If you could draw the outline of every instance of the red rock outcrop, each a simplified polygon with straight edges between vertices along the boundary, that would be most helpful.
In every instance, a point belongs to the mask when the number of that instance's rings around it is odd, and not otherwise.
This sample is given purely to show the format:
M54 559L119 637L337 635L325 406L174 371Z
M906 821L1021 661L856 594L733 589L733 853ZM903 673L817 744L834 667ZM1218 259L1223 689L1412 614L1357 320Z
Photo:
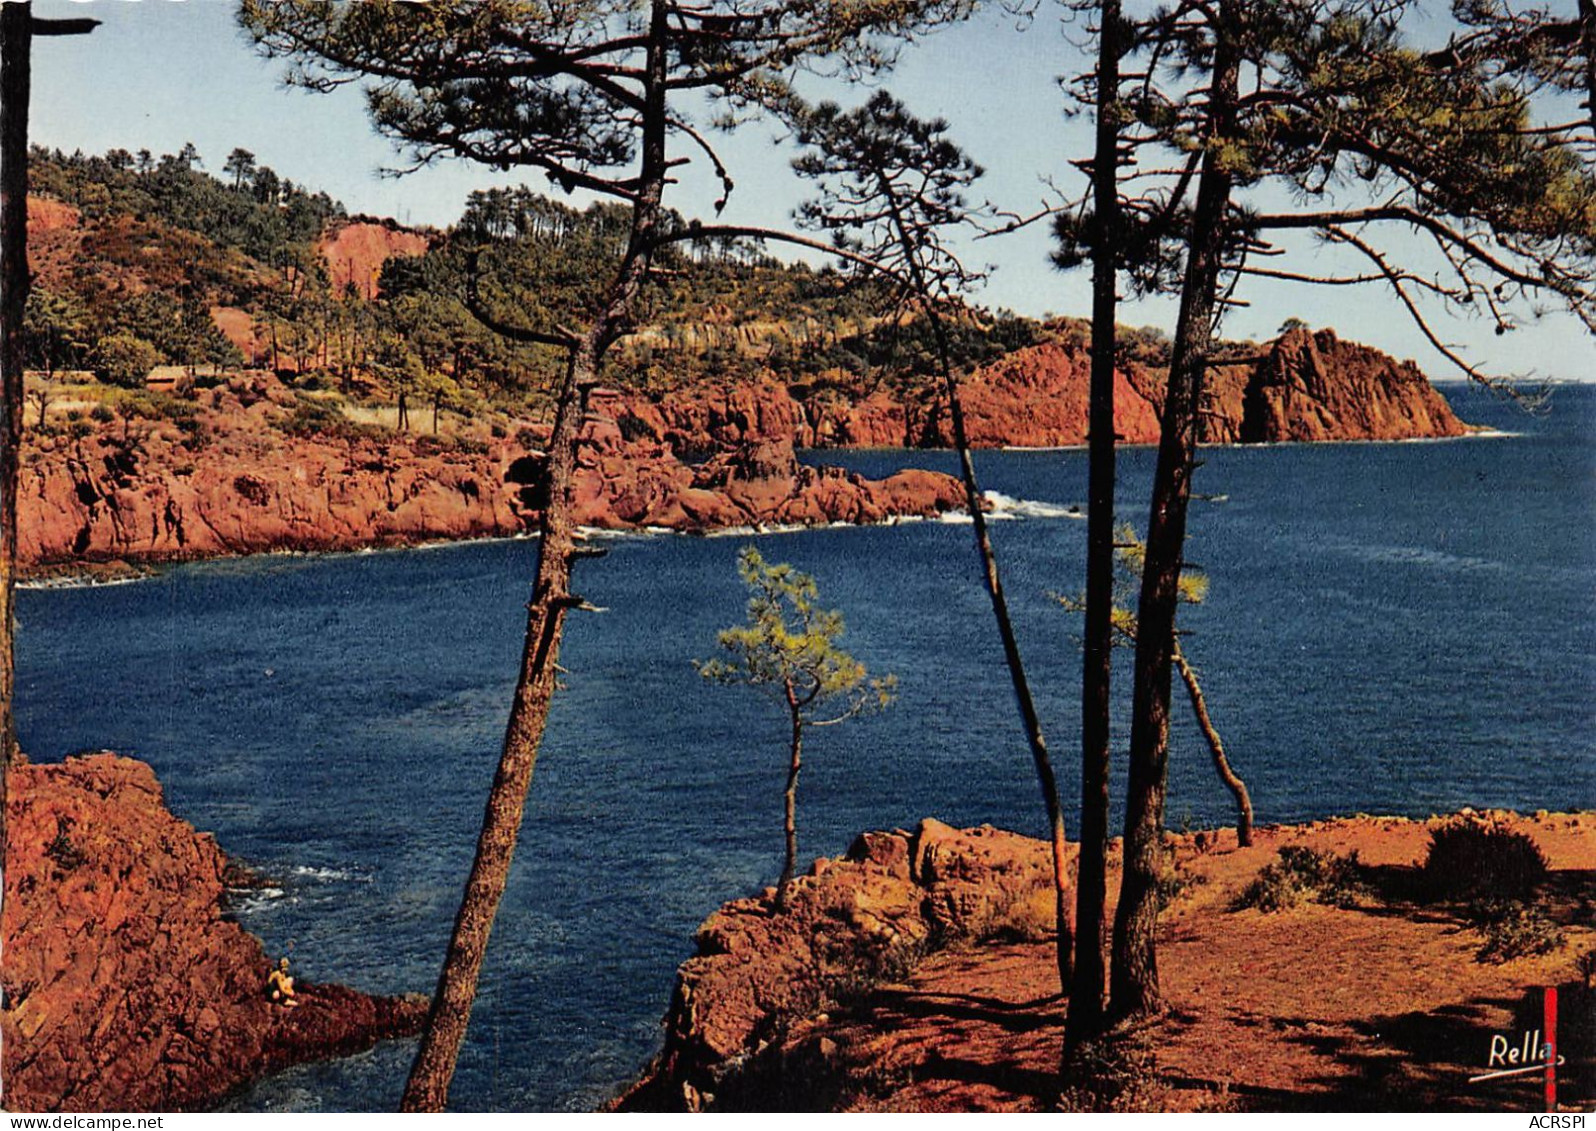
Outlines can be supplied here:
M14 765L9 782L3 921L3 1009L0 1013L6 1108L16 1111L172 1110L206 1107L253 1079L289 1064L355 1052L385 1037L414 1033L425 1017L425 998L373 998L340 986L298 983L303 1005L288 1011L265 1001L263 988L270 964L260 942L221 914L228 860L212 839L166 811L157 779L144 763L101 752L54 765Z
M1411 361L1399 362L1378 350L1339 339L1333 330L1310 331L1295 328L1267 346L1267 355L1250 369L1238 395L1233 391L1219 401L1220 421L1210 424L1210 438L1251 443L1285 441L1368 440L1457 437L1469 431ZM1234 379L1225 387L1234 389Z
M29 265L37 287L52 288L60 287L70 279L73 269L81 260L81 251L85 234L82 214L76 207L54 199L29 195L27 199L27 217L29 252Z
M247 311L237 307L213 306L209 310L211 321L227 340L239 350L241 355L248 360L266 355L267 342L257 337L257 327L254 317Z
M762 1055L778 1058L785 1024L826 1009L826 1003L877 981L898 979L919 957L946 946L992 938L1037 939L1050 937L1054 922L1050 855L1042 842L986 826L960 831L928 818L914 832L863 833L842 859L817 859L809 875L796 881L786 912L774 909L774 890L726 904L699 927L696 955L683 964L667 1017L664 1049L643 1080L616 1104L623 1110L696 1110L743 1106L742 1090L756 1091L767 1105L782 1073L780 1064L760 1065Z
M465 445L337 427L315 417L298 429L290 417L305 406L274 379L255 375L199 395L191 417L106 422L97 429L29 435L19 491L23 561L43 568L109 561L160 561L274 550L330 550L525 533L534 528L541 505L542 455L510 440ZM582 428L575 485L578 522L604 528L654 527L693 532L736 526L875 522L896 516L932 516L964 505L959 483L946 475L906 470L881 481L798 462L795 447L948 445L946 404L934 385L865 390L785 386L769 377L734 387L698 386L655 396L594 390ZM1415 367L1325 332L1295 330L1250 357L1213 367L1204 424L1211 442L1374 439L1458 436L1468 431ZM1089 359L1083 346L1063 340L1014 352L967 378L962 388L970 435L977 446L1061 446L1085 442ZM1117 377L1116 430L1125 442L1155 443L1163 392L1161 371L1131 363Z
M54 199L29 195L26 202L28 231L30 235L61 231L73 231L81 225L81 213L76 207Z
M960 386L970 443L979 447L1042 447L1085 443L1087 438L1090 354L1083 346L1063 342L1043 344L1011 354L977 371ZM1124 443L1156 443L1159 415L1123 372L1115 373L1115 431ZM918 438L920 446L952 446L951 425L940 397Z
M821 861L801 888L810 904L778 916L765 900L735 900L706 919L668 1014L664 1050L641 1081L612 1105L623 1110L852 1111L890 1112L1091 1111L1499 1110L1536 1103L1541 1081L1461 1089L1457 1082L1479 1073L1497 1033L1530 1033L1543 1026L1547 986L1559 988L1558 1099L1571 1110L1590 1103L1596 1078L1594 998L1572 961L1596 943L1586 890L1596 859L1596 813L1465 811L1422 819L1363 815L1258 827L1252 845L1238 848L1233 828L1164 835L1168 884L1159 921L1159 965L1168 1011L1131 1029L1128 1058L1107 1058L1061 1096L1057 1065L1068 1000L1060 995L1041 843L983 829L961 834L930 823L917 834L866 834L843 861ZM1433 836L1462 817L1532 841L1551 871L1534 904L1566 942L1504 962L1481 960L1486 929L1465 904L1419 898ZM1350 858L1370 886L1342 900L1264 911L1244 896L1289 848ZM926 916L957 908L950 922L974 924L957 946L924 947ZM1117 890L1122 846L1111 841L1107 861L1110 894Z
M60 432L29 436L19 484L21 559L31 567L49 569L96 563L169 561L279 550L318 551L521 534L535 530L544 487L541 455L512 440L463 445L422 436L383 436L353 428L295 428L296 396L268 376L256 376L198 393L192 416L107 421L88 434ZM876 482L842 470L799 465L792 445L793 418L765 411L768 403L747 392L744 416L704 424L710 442L689 464L666 442L615 416L620 401L601 391L593 395L580 437L574 488L578 523L612 529L654 527L694 533L731 526L878 522L894 516L934 516L964 503L958 481L942 474L908 470Z
M517 533L526 525L502 487L501 463L491 456L452 449L428 452L359 435L288 435L270 425L287 414L289 396L267 378L199 394L205 403L191 419L110 421L88 435L39 435L24 453L19 489L21 559L36 566L115 561L166 561L273 550L322 550Z
M1416 367L1362 345L1341 341L1332 330L1293 330L1242 360L1215 365L1208 374L1205 407L1206 439L1211 442L1382 440L1460 436L1468 431ZM873 390L781 385L772 377L740 388L696 387L653 397L630 395L619 414L679 449L755 429L767 437L789 430L799 447L947 447L953 444L946 400L937 384L922 381ZM963 378L960 390L970 442L977 447L1049 447L1086 443L1090 358L1086 345L1066 334L1057 340L1015 351ZM1133 361L1116 373L1116 433L1124 443L1157 443L1166 372Z
M618 394L598 389L591 397L575 479L577 521L597 527L656 527L693 531L739 526L824 524L829 522L874 523L896 516L932 516L964 505L962 486L949 475L908 469L878 482L835 468L800 465L793 444L801 421L795 405L778 386L754 386L728 390L724 400L688 402L670 419L657 406L631 401ZM715 453L693 465L681 456L707 449Z
M362 297L370 298L378 296L377 282L383 266L389 258L419 256L428 251L430 240L426 233L404 228L391 221L375 221L359 218L328 229L315 247L327 266L329 281L334 293L341 293L352 283Z

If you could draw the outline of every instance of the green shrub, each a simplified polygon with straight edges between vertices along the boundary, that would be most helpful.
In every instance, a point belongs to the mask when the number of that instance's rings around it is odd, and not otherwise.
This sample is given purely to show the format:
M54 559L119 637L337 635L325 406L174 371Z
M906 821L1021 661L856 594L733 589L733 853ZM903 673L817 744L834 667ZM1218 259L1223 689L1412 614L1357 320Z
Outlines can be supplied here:
M72 872L87 860L86 855L69 835L74 822L67 816L57 816L57 831L55 836L44 849L44 854L54 862L60 872Z
M118 332L108 335L99 341L90 358L91 367L99 381L125 388L142 388L150 372L161 359L155 346L144 339L131 334Z
M1207 876L1182 869L1177 863L1173 850L1165 848L1165 857L1160 866L1156 882L1156 890L1161 908L1167 908L1194 888L1207 883Z
M878 948L866 948L841 970L821 975L817 980L819 991L817 1009L829 1007L844 1010L854 1009L880 987L905 981L924 959L942 947L944 941L934 938L910 940L900 937Z
M1529 901L1548 874L1548 864L1545 855L1528 835L1509 829L1504 823L1486 821L1472 817L1462 817L1434 829L1422 873L1422 890L1433 901L1473 900Z
M1279 850L1276 861L1264 867L1237 900L1236 908L1254 907L1263 912L1276 912L1290 909L1309 901L1341 907L1351 907L1370 894L1362 872L1362 866L1356 851L1344 856L1329 852L1320 852L1305 846L1286 846Z
M410 445L418 454L431 456L452 453L469 454L485 454L489 448L485 442L464 436L437 436L426 433L417 433L410 440Z
M1483 935L1485 941L1476 954L1476 961L1499 964L1521 957L1547 954L1565 945L1566 937L1562 928L1540 907L1513 900L1481 900L1470 905L1465 915L1471 926Z
M315 438L336 438L353 440L371 436L374 430L350 420L334 406L313 400L301 399L296 404L292 412L279 425L280 430L292 436Z
M199 428L196 405L189 401L163 393L144 390L115 395L114 414L126 419L140 418L155 421L168 421L176 424L181 431L191 435ZM95 413L95 419L110 419L101 417Z

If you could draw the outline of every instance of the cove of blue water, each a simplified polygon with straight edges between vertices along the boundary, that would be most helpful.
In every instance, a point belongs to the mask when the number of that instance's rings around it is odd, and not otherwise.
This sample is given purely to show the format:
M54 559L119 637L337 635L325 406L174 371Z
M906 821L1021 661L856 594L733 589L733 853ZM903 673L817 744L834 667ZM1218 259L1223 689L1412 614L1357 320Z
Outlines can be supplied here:
M291 950L300 974L382 992L431 991L474 841L514 678L536 544L522 541L355 555L260 558L173 568L136 585L24 592L20 604L18 716L23 747L43 761L83 748L112 748L153 764L174 810L279 883L282 894L251 896L238 913L275 954ZM1220 448L1204 453L1188 554L1212 579L1208 603L1182 612L1215 719L1266 823L1361 811L1421 815L1465 805L1552 809L1596 805L1596 527L1596 387L1564 387L1538 418L1475 391L1448 389L1462 417L1512 434L1453 442ZM550 722L509 891L494 933L451 1104L462 1110L592 1108L655 1052L676 965L690 953L692 930L714 906L772 881L779 867L785 724L757 695L705 685L689 662L712 654L715 630L741 619L743 596L733 564L744 537L609 539L607 557L580 565L578 590L609 613L573 617L561 661L568 670ZM847 646L874 671L896 673L901 695L889 712L812 735L799 797L803 856L839 853L860 829L911 825L923 816L1042 832L1041 809L965 524L926 522L761 536L762 552L816 574L824 601L847 612ZM993 530L1074 825L1079 623L1048 596L1080 587L1085 523L1067 513L1086 496L1083 452L981 453L984 488L1051 506ZM413 1050L401 1041L351 1059L291 1069L236 1099L238 1109L393 1109ZM1227 822L1228 799L1178 698L1169 794L1171 824ZM1142 524L1152 451L1121 453L1120 513ZM947 453L825 453L823 457L876 475L906 465L953 468Z

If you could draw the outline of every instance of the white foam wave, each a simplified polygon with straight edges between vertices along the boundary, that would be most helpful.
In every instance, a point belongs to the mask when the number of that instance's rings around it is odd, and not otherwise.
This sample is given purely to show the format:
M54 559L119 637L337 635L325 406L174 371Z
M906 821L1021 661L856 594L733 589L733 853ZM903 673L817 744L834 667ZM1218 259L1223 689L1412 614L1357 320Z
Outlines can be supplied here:
M273 886L258 888L228 888L227 893L227 909L236 915L246 916L264 911L285 898L287 893L283 888ZM287 902L294 903L294 899L288 897Z
M133 575L99 577L92 575L67 575L29 580L17 583L16 588L27 590L64 590L90 588L99 588L137 584L154 579L159 574L152 572Z
M990 506L989 517L993 519L1082 519L1086 517L1084 511L1080 506L1072 504L1068 505L1015 498L996 491L989 490L982 493Z
M746 537L797 533L816 528L799 524L761 524L725 527L705 532L702 537L711 538ZM843 523L838 525L848 526L853 524Z
M337 868L296 865L289 869L289 875L324 882L371 882L371 877L360 873Z
M983 498L987 501L986 521L1014 521L1032 519L1054 520L1059 519L1085 520L1085 511L1077 505L1066 505L1033 500L1019 499L994 490L983 491ZM940 514L934 521L952 525L969 525L973 521L967 510L957 509Z
M632 540L655 537L675 533L671 528L656 526L646 526L635 528L616 528L589 526L578 526L577 531L578 539L589 541L613 541Z

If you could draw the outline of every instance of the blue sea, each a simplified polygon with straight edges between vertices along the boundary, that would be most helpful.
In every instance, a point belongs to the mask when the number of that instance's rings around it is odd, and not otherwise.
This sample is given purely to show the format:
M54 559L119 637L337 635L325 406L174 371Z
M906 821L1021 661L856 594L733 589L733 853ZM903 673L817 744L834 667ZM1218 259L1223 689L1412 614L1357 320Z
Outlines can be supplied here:
M184 566L129 585L24 591L20 601L18 714L23 748L42 761L87 748L111 748L152 763L173 809L273 881L242 899L237 916L308 978L384 992L431 991L473 847L516 672L536 543L511 541L352 555L278 556ZM1536 810L1596 806L1596 386L1562 386L1541 416L1461 385L1445 389L1462 417L1499 433L1460 441L1211 448L1197 477L1189 557L1209 574L1210 598L1181 614L1216 723L1265 823L1361 812L1424 815L1470 805ZM772 883L780 867L783 716L757 694L705 684L691 667L744 609L734 558L749 538L656 536L606 538L607 557L579 564L578 591L608 612L571 618L562 680L450 1103L459 1110L587 1110L611 1096L656 1052L676 966L690 954L695 926L720 903ZM824 600L847 614L846 645L876 673L896 673L901 694L888 712L813 734L798 798L802 856L840 853L860 829L913 825L923 816L1043 833L1042 810L966 524L948 521L759 535L761 552L815 574ZM980 453L983 486L1009 500L993 533L1074 827L1080 624L1050 597L1080 588L1084 547L1085 453L1067 451ZM238 1110L394 1109L414 1047L397 1041L362 1056L294 1069L260 1083L233 1101ZM1172 827L1225 823L1232 811L1178 697L1168 813ZM1119 513L1142 524L1154 452L1135 448L1120 455ZM954 469L948 453L823 453L871 475L910 465ZM1122 697L1115 742L1127 733Z

